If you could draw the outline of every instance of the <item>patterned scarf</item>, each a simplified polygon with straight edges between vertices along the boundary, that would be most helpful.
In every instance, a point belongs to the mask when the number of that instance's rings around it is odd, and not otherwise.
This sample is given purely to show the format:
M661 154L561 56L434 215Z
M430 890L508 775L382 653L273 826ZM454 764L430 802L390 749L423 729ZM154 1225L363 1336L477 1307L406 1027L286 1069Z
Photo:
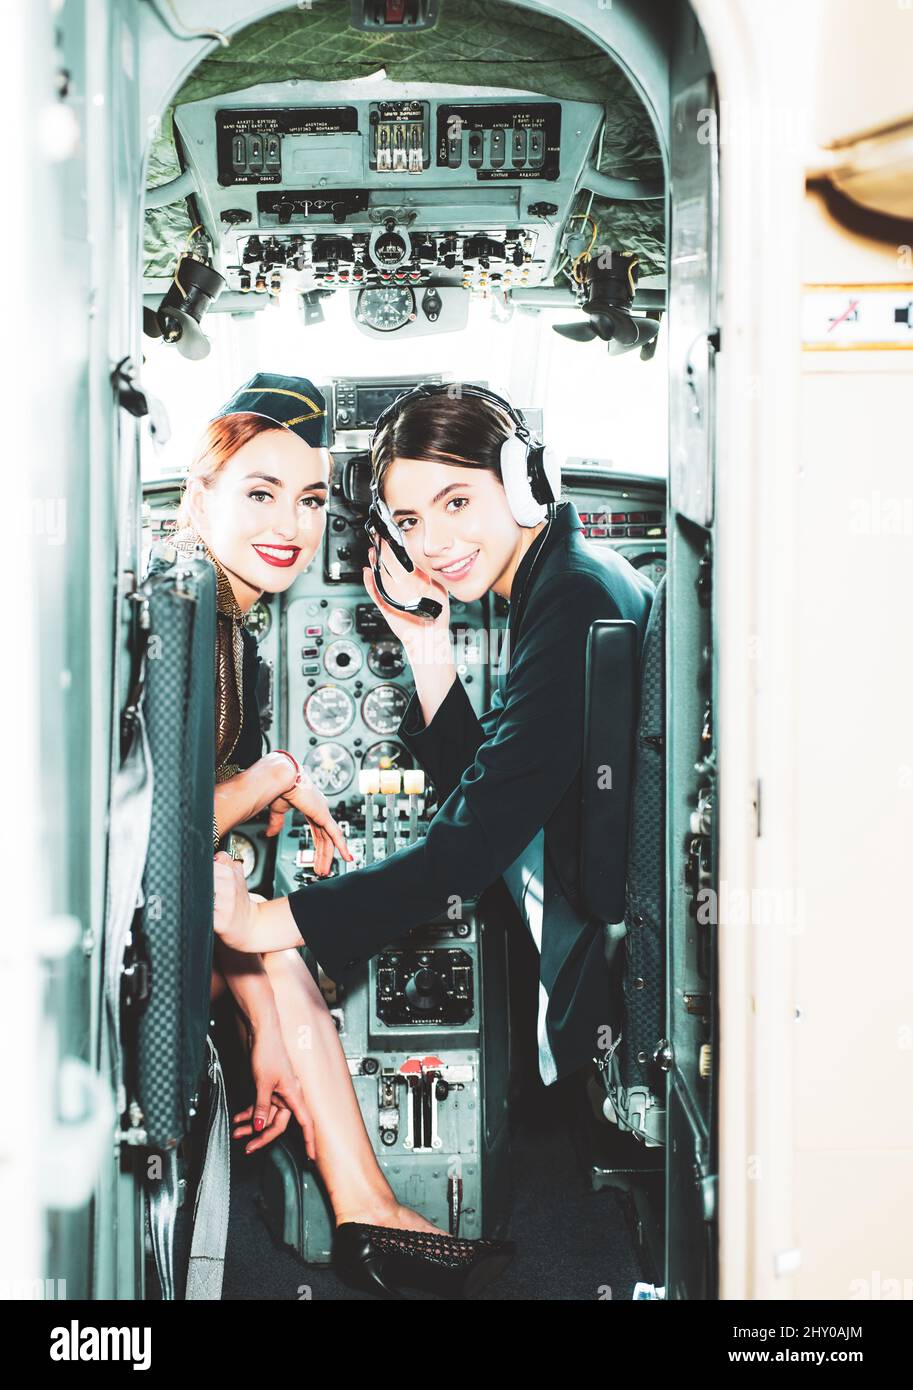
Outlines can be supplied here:
M217 579L216 706L216 783L224 781L241 771L239 766L228 761L240 737L243 713L243 654L242 623L245 616L234 595L228 575L192 526L187 526L168 538L182 554L192 556L197 545L202 546L206 557L214 567Z

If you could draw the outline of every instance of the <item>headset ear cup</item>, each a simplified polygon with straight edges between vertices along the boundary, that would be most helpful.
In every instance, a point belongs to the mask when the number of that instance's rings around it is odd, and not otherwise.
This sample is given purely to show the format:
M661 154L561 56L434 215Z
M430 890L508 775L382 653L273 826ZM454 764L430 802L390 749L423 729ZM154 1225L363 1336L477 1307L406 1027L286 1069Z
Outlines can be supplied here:
M528 476L528 451L525 443L513 432L504 441L500 454L501 477L510 510L517 524L523 527L533 527L546 518L546 508L534 499Z
M560 498L562 481L561 459L556 450L547 444L542 450L541 459L541 472L550 493L547 500L551 502L558 502Z

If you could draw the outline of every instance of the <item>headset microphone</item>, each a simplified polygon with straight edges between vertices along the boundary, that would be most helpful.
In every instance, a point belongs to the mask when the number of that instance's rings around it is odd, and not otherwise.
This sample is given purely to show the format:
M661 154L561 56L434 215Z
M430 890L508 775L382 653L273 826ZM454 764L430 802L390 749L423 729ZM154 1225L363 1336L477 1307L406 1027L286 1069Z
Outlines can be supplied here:
M400 612L435 619L442 613L444 607L439 601L424 596L414 603L403 603L390 595L384 585L381 573L380 541L387 540L399 562L407 572L413 572L415 567L406 549L401 532L379 493L376 482L372 481L371 488L372 501L365 527L375 549L374 579L379 592L387 604Z

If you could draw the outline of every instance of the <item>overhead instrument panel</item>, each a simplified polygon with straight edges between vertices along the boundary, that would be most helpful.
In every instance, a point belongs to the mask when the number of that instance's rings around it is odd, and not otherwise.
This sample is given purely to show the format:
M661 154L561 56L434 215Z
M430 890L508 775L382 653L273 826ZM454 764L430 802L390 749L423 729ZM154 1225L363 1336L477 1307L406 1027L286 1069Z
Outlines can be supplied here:
M558 101L530 92L495 87L467 99L463 88L436 84L378 82L367 99L362 83L338 82L337 100L327 101L328 83L292 82L269 84L176 107L175 121L182 157L196 179L199 214L215 243L217 266L234 290L277 294L286 284L300 291L346 288L372 292L361 297L356 322L371 331L391 332L446 325L446 296L424 293L437 287L458 287L483 295L513 286L551 283L557 270L561 231L571 211L584 170L596 153L604 112L600 103Z
M219 185L226 187L238 184L274 184L282 181L282 143L289 136L308 137L357 132L358 112L349 106L307 108L227 110L217 110L215 118Z
M437 163L452 169L469 168L477 180L494 179L538 179L557 180L559 176L561 121L561 103L522 104L461 103L457 105L439 105L437 113Z

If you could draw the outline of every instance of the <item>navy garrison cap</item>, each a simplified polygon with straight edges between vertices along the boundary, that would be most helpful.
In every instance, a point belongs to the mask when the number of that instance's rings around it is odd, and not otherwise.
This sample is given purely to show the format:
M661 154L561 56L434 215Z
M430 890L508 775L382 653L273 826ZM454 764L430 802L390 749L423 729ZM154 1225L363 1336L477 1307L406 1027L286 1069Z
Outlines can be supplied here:
M249 412L267 417L295 433L305 442L313 447L329 447L329 435L325 396L308 379L267 373L258 373L242 386L219 412L218 416Z

